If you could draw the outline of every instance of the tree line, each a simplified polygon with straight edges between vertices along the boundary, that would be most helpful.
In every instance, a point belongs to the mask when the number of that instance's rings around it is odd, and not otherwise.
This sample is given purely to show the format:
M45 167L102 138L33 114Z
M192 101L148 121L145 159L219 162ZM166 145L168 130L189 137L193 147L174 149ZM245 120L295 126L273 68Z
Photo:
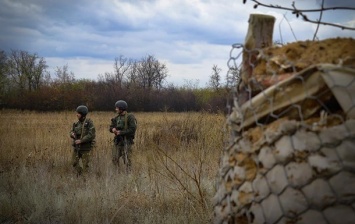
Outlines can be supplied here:
M224 111L229 87L222 84L221 70L216 64L212 68L210 76L209 86L200 89L193 85L176 86L165 81L168 76L168 67L151 55L145 56L138 60L128 58L121 56L114 59L113 71L98 75L98 80L76 79L74 73L70 71L67 65L57 67L52 74L48 71L48 67L44 58L35 53L31 53L21 50L12 50L8 53L0 50L0 102L1 108L6 108L28 110L49 111L73 110L79 105L83 104L88 106L90 110L101 111L113 110L114 104L118 99L125 99L129 104L129 110L150 112L157 111L173 111L177 112L192 111Z

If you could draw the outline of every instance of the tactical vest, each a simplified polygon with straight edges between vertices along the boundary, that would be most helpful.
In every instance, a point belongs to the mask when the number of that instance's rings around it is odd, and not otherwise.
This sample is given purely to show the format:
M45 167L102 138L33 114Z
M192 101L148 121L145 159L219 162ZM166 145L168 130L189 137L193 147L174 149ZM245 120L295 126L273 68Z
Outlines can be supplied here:
M83 121L85 122L76 121L78 122L73 123L73 126L72 131L75 133L76 139L81 139L88 134L89 134L90 128L91 127L93 127L93 123L91 119L88 118ZM93 140L91 141L80 144L80 149L83 150L90 150L94 144L96 142ZM93 134L95 134L94 132Z
M116 119L116 128L119 130L126 130L128 127L128 119L133 117L133 120L134 118L136 125L137 123L137 122L134 116L130 113L127 113L123 116L117 116ZM135 133L131 134L133 135L126 136L129 138L134 139L134 137Z

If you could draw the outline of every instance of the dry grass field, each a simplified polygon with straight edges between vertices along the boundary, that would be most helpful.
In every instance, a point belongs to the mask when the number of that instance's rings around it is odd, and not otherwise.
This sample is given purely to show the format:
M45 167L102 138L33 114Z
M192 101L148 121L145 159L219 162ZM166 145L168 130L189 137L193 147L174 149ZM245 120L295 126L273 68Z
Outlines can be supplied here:
M72 150L69 132L76 117L75 112L60 112L44 113L23 111L1 110L0 115L0 223L211 223L213 209L211 200L215 192L217 172L226 134L224 129L225 119L224 114L190 113L135 113L138 125L132 159L133 166L131 174L126 174L123 167L114 167L111 161L112 135L108 130L111 118L115 116L114 112L93 112L88 115L94 122L96 129L96 146L93 152L90 172L78 178L70 163Z

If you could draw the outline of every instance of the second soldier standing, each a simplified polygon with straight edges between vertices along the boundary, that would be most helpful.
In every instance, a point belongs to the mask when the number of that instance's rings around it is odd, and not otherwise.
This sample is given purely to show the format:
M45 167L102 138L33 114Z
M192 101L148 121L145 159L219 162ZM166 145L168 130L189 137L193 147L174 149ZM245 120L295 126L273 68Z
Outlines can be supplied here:
M73 144L72 161L73 167L75 167L79 176L84 172L88 170L90 163L91 152L94 146L95 142L95 128L92 120L86 117L89 111L87 107L83 105L79 105L76 110L77 116L78 121L74 123L70 132L70 137L74 139Z
M110 126L109 131L114 134L114 146L112 150L112 160L115 165L119 165L119 160L121 156L128 169L127 171L130 171L132 162L131 163L132 147L134 143L135 134L137 127L137 122L135 116L131 113L127 113L128 105L124 100L120 100L115 103L115 109L118 115L111 119L111 123Z

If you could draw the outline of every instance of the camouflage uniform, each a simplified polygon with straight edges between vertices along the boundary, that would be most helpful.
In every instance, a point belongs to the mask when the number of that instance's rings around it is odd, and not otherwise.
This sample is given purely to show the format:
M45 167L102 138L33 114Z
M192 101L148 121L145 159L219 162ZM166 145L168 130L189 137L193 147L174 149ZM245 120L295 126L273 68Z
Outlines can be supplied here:
M92 120L87 118L83 121L80 121L80 120L74 123L72 129L69 133L75 133L76 138L74 139L79 139L81 140L81 144L75 145L73 142L73 146L72 161L73 167L75 167L79 174L86 171L89 167L90 160L91 154L92 149L95 143L95 128Z
M121 131L121 135L115 136L114 141L114 146L112 150L112 157L113 163L119 165L119 158L122 156L125 163L127 163L128 167L131 167L131 162L132 146L134 143L134 139L137 126L137 122L135 116L131 113L126 113L123 115L119 115L111 119L111 124L109 130L112 134L113 133L112 129L115 128ZM124 152L126 146L127 154L127 162L124 153Z

